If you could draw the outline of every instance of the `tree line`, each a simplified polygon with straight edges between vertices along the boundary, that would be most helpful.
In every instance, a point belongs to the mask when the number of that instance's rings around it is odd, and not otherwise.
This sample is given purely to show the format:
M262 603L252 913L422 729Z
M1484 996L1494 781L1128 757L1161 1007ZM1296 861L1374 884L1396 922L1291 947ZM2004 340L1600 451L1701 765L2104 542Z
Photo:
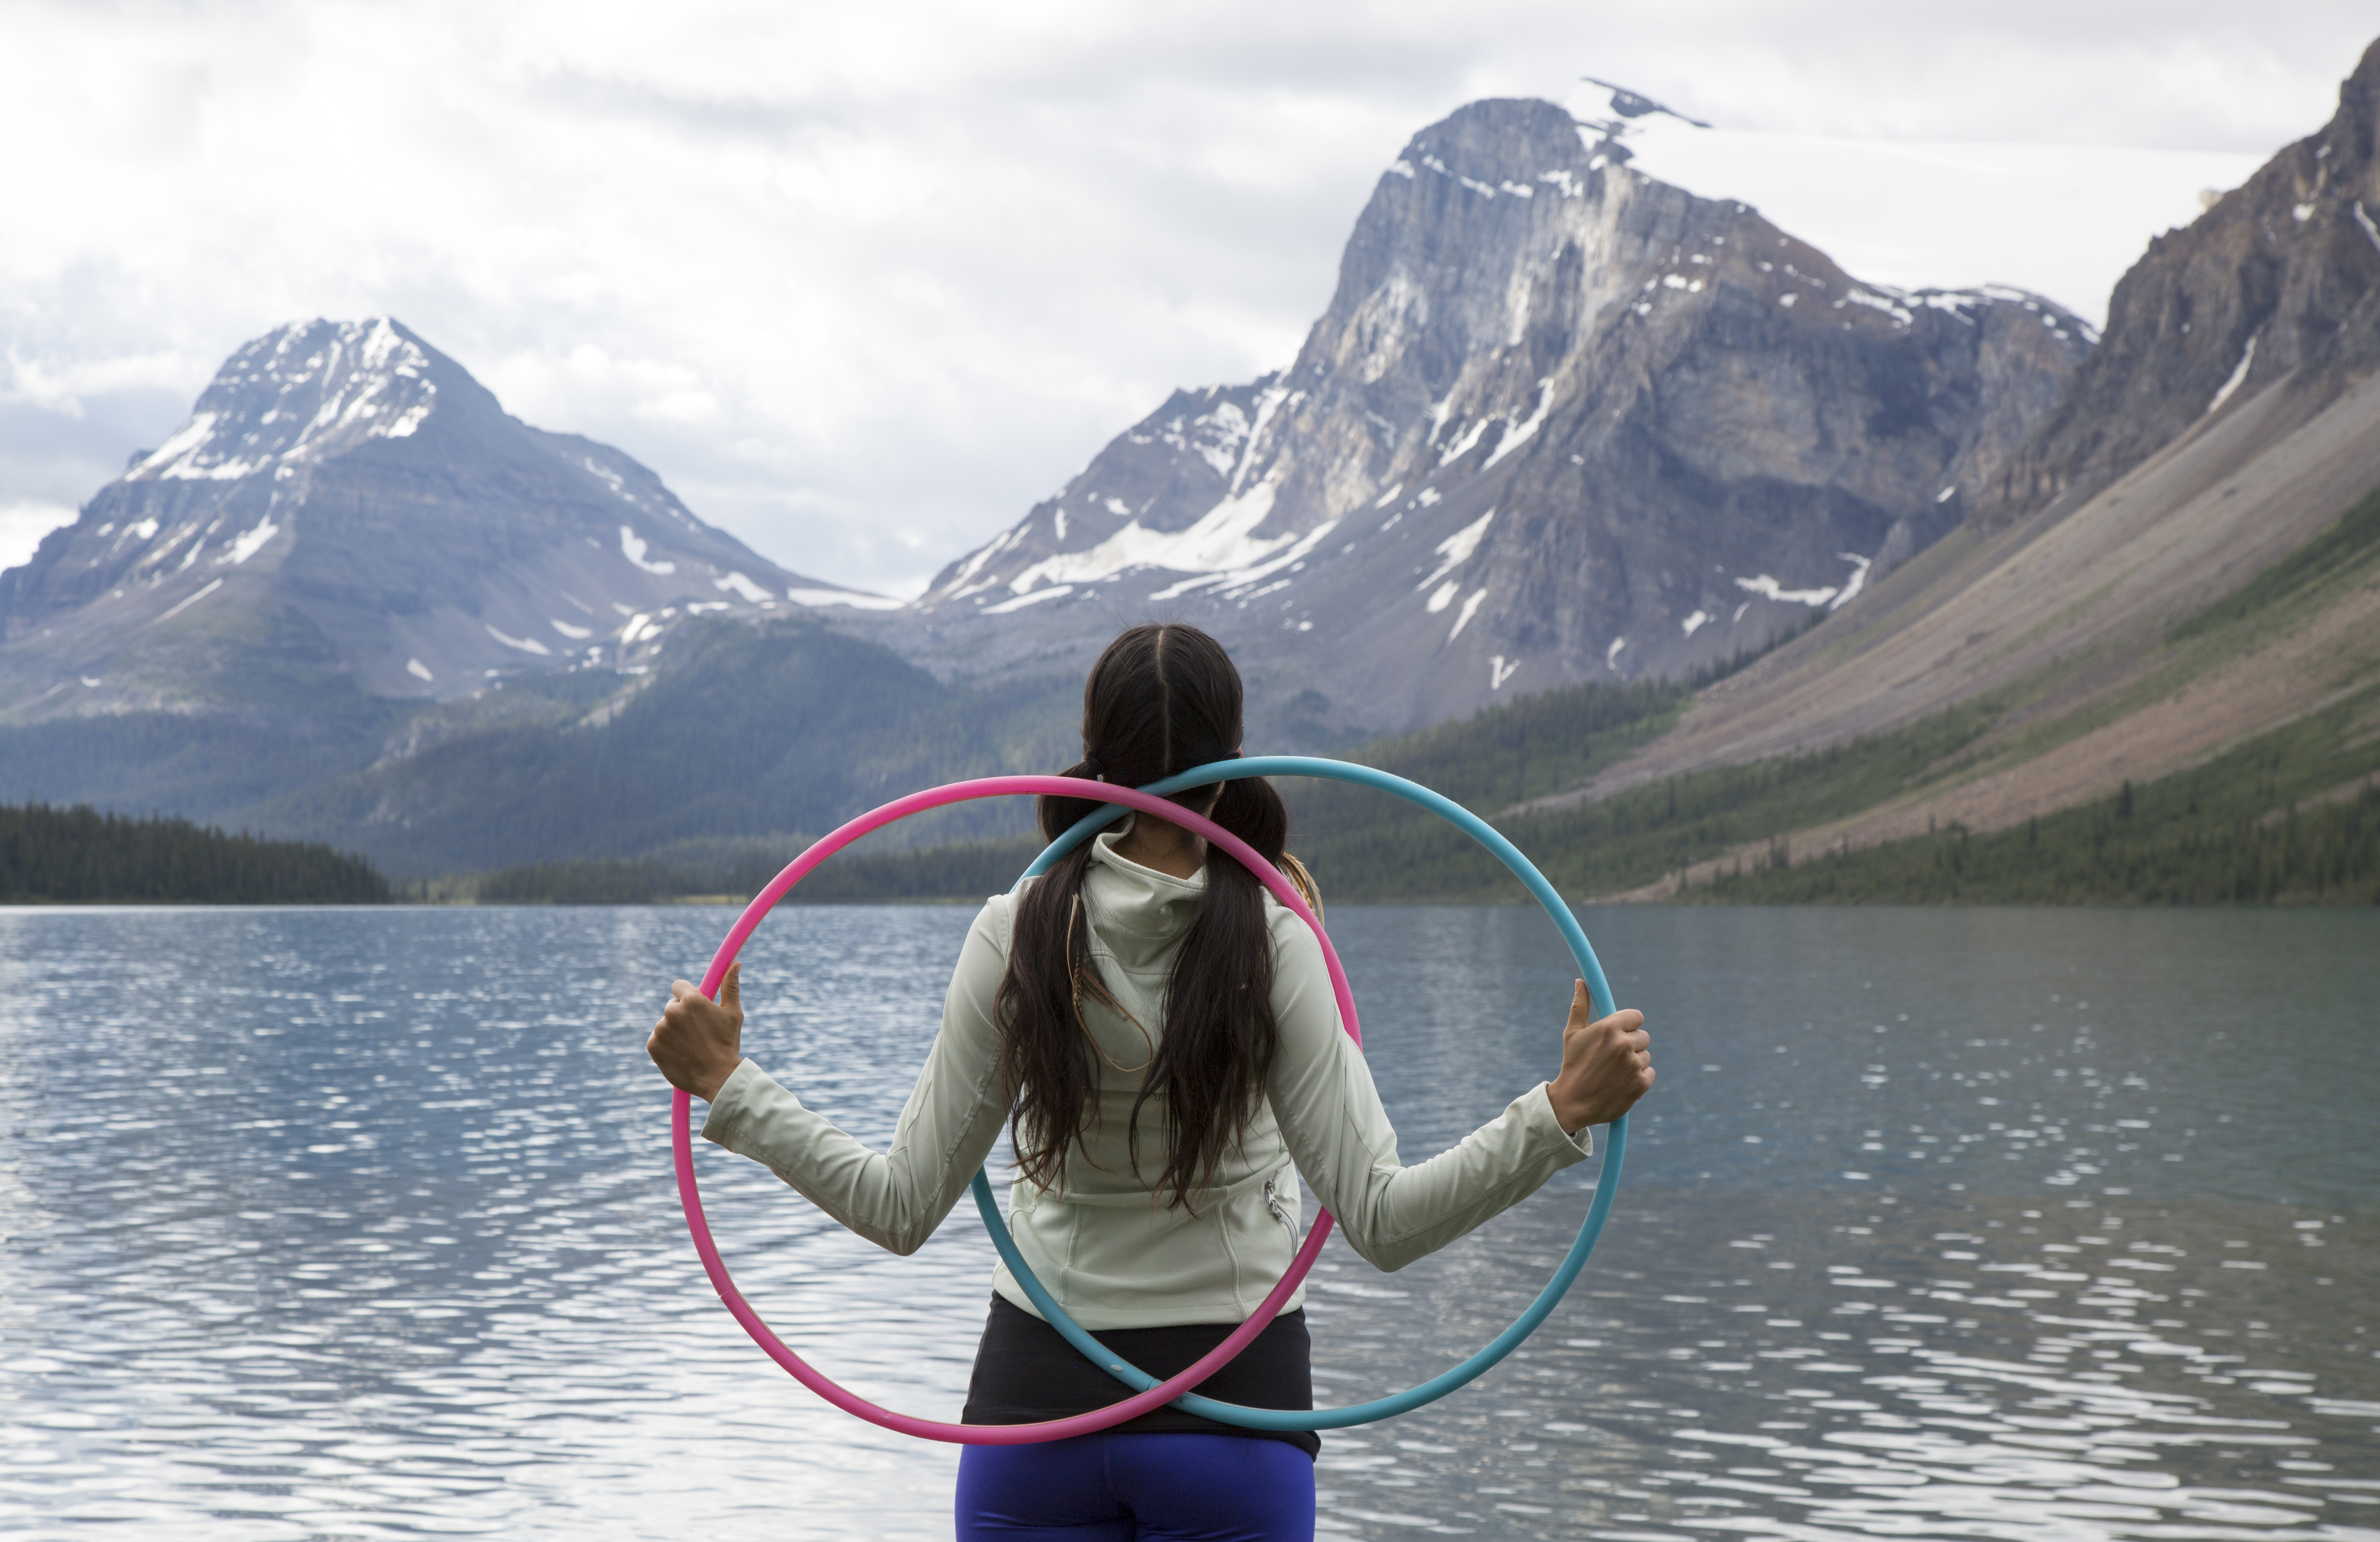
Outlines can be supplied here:
M1681 898L1704 902L1882 904L1937 903L2236 905L2380 905L2380 746L2370 731L2380 691L2368 691L2191 770L2143 783L2126 782L2107 796L1987 833L1954 825L1900 840L1794 857L1779 838L1767 851L1684 888Z
M175 817L130 817L83 807L57 807L37 803L0 807L0 902L14 905L56 903L273 904L382 904L391 898L387 880L368 859L321 844L268 840L247 833L236 835Z

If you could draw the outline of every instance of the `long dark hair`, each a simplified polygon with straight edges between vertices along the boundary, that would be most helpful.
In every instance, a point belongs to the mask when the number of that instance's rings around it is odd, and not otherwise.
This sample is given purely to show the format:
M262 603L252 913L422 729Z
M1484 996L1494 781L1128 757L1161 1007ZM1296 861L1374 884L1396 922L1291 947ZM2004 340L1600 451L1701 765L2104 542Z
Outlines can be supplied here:
M1137 1172L1137 1129L1142 1105L1158 1099L1169 1116L1165 1167L1152 1188L1181 1207L1208 1185L1257 1110L1279 1036L1270 1002L1274 965L1260 884L1236 859L1209 846L1200 908L1175 957L1166 990L1162 1037L1148 1058L1127 1132ZM1053 1186L1092 1113L1096 1050L1081 1014L1085 997L1128 1016L1099 980L1079 901L1093 846L1087 841L1027 890L1018 905L1008 966L995 999L1006 1083L1016 1094L1011 1134L1019 1169L1037 1186ZM1243 689L1239 674L1220 644L1195 626L1152 624L1129 628L1104 650L1086 680L1083 722L1085 759L1062 775L1137 787L1241 751ZM1288 813L1279 795L1260 777L1179 794L1172 800L1206 815L1293 876L1311 899L1310 881L1285 852ZM1100 799L1042 796L1037 808L1044 837L1052 838L1099 808Z

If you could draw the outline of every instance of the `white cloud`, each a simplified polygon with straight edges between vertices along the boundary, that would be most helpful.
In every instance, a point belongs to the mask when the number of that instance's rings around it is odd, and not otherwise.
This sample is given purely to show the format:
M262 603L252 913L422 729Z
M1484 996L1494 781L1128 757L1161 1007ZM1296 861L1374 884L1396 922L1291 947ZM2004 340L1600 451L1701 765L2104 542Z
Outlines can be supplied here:
M2151 237L2199 216L2201 189L2236 187L2270 156L2225 151L2019 142L1880 141L1697 127L1657 114L1628 126L1633 168L1678 186L1754 203L1775 225L1814 243L1856 277L1908 288L2015 284L2046 295L2101 325L2114 282L2141 256ZM1607 92L1582 87L1566 100L1580 117L1608 118Z
M75 507L45 502L14 502L0 504L0 570L28 563L44 535L76 518Z
M659 469L697 511L797 570L880 590L913 591L926 572L1014 516L1176 385L1249 378L1285 360L1330 295L1341 246L1378 173L1414 129L1485 94L1563 95L1582 73L1624 81L1737 134L1793 137L1785 154L1919 163L1916 184L2047 188L2022 236L1980 250L1926 223L1961 196L1940 191L1910 232L1837 219L1858 175L1802 176L1804 192L1696 187L1753 200L1822 245L1837 223L1847 267L1889 283L2031 282L2089 311L2088 264L1973 272L2164 212L2140 204L2120 157L2093 162L2101 188L2058 179L2064 145L2261 157L2323 122L2372 25L2367 7L2325 0L2292 6L2289 23L2212 1L2053 7L2034 0L1940 16L1877 3L1790 8L1731 0L1694 9L1481 0L1451 30L1443 5L1115 6L1077 0L1013 6L524 6L200 3L133 11L35 0L11 6L0 80L0 205L10 212L0 271L0 502L72 504L170 431L215 364L243 339L298 316L395 313L476 372L527 420L613 442ZM2013 143L2034 148L1962 172L1957 157ZM1830 140L1942 142L1842 151Z

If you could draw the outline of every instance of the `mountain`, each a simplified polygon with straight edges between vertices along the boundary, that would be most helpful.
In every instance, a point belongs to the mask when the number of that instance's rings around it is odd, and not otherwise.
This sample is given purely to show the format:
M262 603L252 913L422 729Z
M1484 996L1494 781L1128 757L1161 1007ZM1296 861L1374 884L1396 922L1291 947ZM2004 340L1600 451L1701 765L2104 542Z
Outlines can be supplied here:
M2231 778L2224 801L2252 820L2294 819L2298 804L2352 795L2380 765L2380 42L2342 85L2338 113L2321 131L2288 148L2187 227L2160 237L2115 290L2106 335L2034 437L2008 459L1961 528L1815 630L1702 693L1673 728L1583 785L1514 807L1512 818L1540 819L1626 798L1633 789L1862 745L1940 740L1912 771L1767 831L1794 851L1847 853L1944 828L1993 832L2107 798L2131 809L2131 786L2170 783L2174 807L2198 810L2200 775Z
M937 577L917 605L883 621L886 641L943 674L1075 663L1119 622L1156 613L1208 626L1243 660L1260 717L1371 733L1442 721L1508 695L1593 679L1673 678L1759 649L1843 605L1961 520L2059 400L2092 346L2092 329L2049 301L2011 289L1906 293L1859 281L1741 201L1699 197L1628 169L1627 126L1661 107L1615 90L1608 120L1584 123L1543 101L1481 101L1419 132L1380 178L1347 245L1334 297L1288 368L1243 385L1181 392L1107 446L1056 495Z
M2243 186L2224 194L2192 226L2155 237L2145 257L2119 282L2110 300L2107 344L2079 370L2072 389L2021 455L2011 457L1980 504L1988 520L2004 520L2058 499L2070 508L2229 406L2285 382L2289 405L2266 408L2301 424L2334 400L2345 385L2380 368L2380 294L2372 282L2373 261L2380 251L2380 186L2373 182L2374 124L2380 121L2380 65L2370 51L2341 88L2339 111L2323 131L2283 150Z
M959 775L1063 762L1083 663L1118 625L1155 613L1203 623L1231 642L1252 683L1251 746L1342 747L1380 729L1415 730L1365 751L1462 788L1575 893L1652 892L1830 849L1840 862L1943 829L1984 832L2108 802L2100 834L2135 807L2233 823L2194 894L2265 861L2265 840L2380 766L2380 317L2379 50L2343 89L2338 118L2154 247L2119 290L2104 341L2049 301L2010 291L1899 293L1859 282L1741 203L1698 198L1628 169L1628 125L1662 109L1622 93L1591 124L1540 103L1481 103L1417 135L1359 220L1330 308L1285 370L1241 385L1177 394L1045 503L897 608L774 569L698 521L616 451L517 424L459 370L393 322L293 329L244 349L174 443L137 462L0 589L0 793L154 807L365 850L398 877L581 857L735 872L895 791ZM1341 894L1469 893L1468 855L1367 805L1301 794L1302 837ZM985 805L896 840L1013 835L1022 811ZM1695 692L1680 678L1721 663L1733 673Z
M789 592L844 599L833 586L786 572L692 516L650 470L606 444L522 424L465 370L398 322L294 322L245 345L221 369L180 430L100 492L25 565L0 577L0 724L143 713L299 715L358 698L395 703L455 698L525 674L643 668L672 627L700 613L759 615L790 606Z
M684 626L648 674L595 700L571 690L571 676L523 681L479 700L426 709L392 735L374 763L250 805L242 818L274 833L343 843L406 879L553 859L666 856L714 860L761 856L771 872L814 837L860 811L918 788L975 775L1040 771L1067 763L1076 742L1081 681L1038 675L986 687L941 683L878 645L804 613L764 621L709 613ZM1023 799L974 803L910 820L864 843L862 851L1023 831L1029 818Z

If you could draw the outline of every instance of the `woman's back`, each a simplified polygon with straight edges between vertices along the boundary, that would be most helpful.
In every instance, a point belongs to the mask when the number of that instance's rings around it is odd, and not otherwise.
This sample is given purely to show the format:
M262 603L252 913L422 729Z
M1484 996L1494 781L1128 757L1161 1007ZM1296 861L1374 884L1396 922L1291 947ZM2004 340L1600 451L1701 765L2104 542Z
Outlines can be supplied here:
M1082 884L1080 915L1098 983L1083 994L1080 1024L1094 1053L1090 1115L1050 1184L1017 1180L1011 1188L1011 1215L1026 1258L1072 1314L1079 1301L1092 1328L1243 1320L1288 1268L1301 1229L1296 1171L1268 1099L1261 1099L1206 1186L1177 1206L1153 1190L1172 1136L1169 1108L1162 1099L1141 1100L1148 1066L1164 1038L1167 994L1175 960L1204 896L1206 874L1182 879L1119 856L1112 832L1100 837ZM1277 950L1272 1002L1277 1022L1303 1010L1319 961L1300 920L1268 896L1267 918ZM1010 895L988 903L983 921L1004 957L1015 912ZM1002 1294L1026 1305L1002 1270Z

